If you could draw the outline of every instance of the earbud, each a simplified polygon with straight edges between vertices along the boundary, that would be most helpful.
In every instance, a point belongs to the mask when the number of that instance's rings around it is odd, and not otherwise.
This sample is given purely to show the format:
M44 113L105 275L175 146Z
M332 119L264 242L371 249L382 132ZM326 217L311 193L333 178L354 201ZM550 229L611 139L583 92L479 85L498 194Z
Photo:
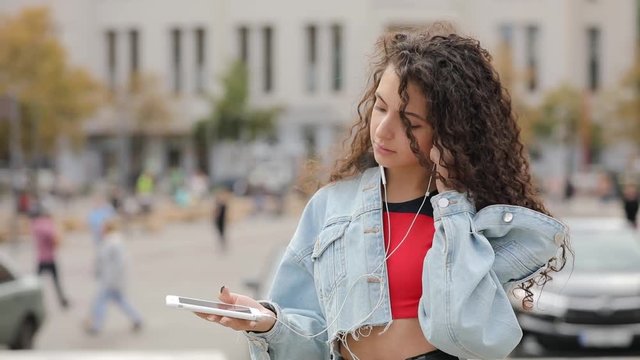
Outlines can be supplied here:
M381 174L382 184L385 185L386 185L386 178L384 168L382 165L379 165L380 172Z
M436 169L436 165L434 162L433 167L430 175L429 182L427 188L427 190L425 194L425 197L429 197L430 193L430 189L431 183Z

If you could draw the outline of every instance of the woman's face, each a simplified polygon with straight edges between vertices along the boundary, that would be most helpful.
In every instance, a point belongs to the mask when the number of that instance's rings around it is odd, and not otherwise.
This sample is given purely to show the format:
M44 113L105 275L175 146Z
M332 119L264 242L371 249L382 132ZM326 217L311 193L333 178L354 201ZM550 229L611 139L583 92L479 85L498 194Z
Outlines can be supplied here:
M398 93L400 81L393 66L389 65L382 75L380 82L375 94L376 100L372 111L370 127L370 134L375 160L381 165L388 169L414 167L420 167L418 160L410 147L410 141L406 134L405 128L400 117L401 98ZM415 84L409 82L407 89L409 100L404 113L411 123L411 130L419 146L421 152L428 157L432 144L433 129L427 120L427 100Z

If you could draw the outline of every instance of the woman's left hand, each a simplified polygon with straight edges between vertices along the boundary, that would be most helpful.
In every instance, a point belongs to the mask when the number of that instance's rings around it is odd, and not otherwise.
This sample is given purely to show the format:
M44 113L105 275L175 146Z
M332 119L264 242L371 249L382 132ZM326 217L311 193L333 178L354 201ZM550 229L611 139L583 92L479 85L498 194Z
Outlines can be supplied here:
M247 296L234 293L231 293L227 287L223 286L218 297L220 301L225 303L252 307L257 309L266 315L255 321L238 319L224 316L202 313L198 312L194 312L197 316L208 321L219 324L237 331L244 331L267 332L273 327L276 321L276 315L270 310L265 307L255 300Z

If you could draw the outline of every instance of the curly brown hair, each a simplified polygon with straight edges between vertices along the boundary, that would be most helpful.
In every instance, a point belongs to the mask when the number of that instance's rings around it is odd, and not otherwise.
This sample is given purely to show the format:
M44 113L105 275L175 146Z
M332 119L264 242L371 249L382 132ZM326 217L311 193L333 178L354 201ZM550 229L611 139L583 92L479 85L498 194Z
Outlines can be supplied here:
M442 179L448 187L468 194L478 210L493 204L506 204L522 206L549 215L533 186L525 149L520 139L520 130L511 106L511 96L501 84L497 73L491 64L491 56L476 39L456 35L447 24L438 24L426 29L384 34L377 42L368 86L358 106L358 119L351 129L347 155L338 161L330 177L331 182L354 176L377 164L374 158L369 129L376 91L383 73L389 65L393 66L400 80L399 93L402 103L400 112L412 150L427 173L431 170L432 164L425 153L420 152L408 119L403 114L408 101L407 87L409 83L415 84L427 98L427 118L433 129L433 143L443 155L446 149L452 155L450 160L441 157L440 163L450 174L449 179ZM565 265L567 252L571 252L567 239L561 246L560 258L554 257L539 276L518 286L526 293L521 303L528 309L534 300L530 288L536 284L542 286L551 279L549 272L561 270Z

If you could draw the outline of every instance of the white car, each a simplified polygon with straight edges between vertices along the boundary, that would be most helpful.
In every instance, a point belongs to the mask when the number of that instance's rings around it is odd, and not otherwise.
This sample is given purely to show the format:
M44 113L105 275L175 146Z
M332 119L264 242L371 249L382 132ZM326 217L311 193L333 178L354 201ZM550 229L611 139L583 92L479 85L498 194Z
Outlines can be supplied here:
M628 225L624 219L596 218L564 219L570 230L570 239L575 254L574 263L570 258L561 273L551 273L553 280L545 285L544 289L533 288L535 304L532 310L523 310L519 299L512 299L521 326L525 334L534 337L540 345L548 349L559 349L569 347L591 349L602 348L611 349L618 348L623 349L635 347L640 344L640 232Z
M32 349L34 337L45 319L45 311L41 286L40 282L35 275L20 275L5 257L0 256L0 345L5 345L12 349Z

